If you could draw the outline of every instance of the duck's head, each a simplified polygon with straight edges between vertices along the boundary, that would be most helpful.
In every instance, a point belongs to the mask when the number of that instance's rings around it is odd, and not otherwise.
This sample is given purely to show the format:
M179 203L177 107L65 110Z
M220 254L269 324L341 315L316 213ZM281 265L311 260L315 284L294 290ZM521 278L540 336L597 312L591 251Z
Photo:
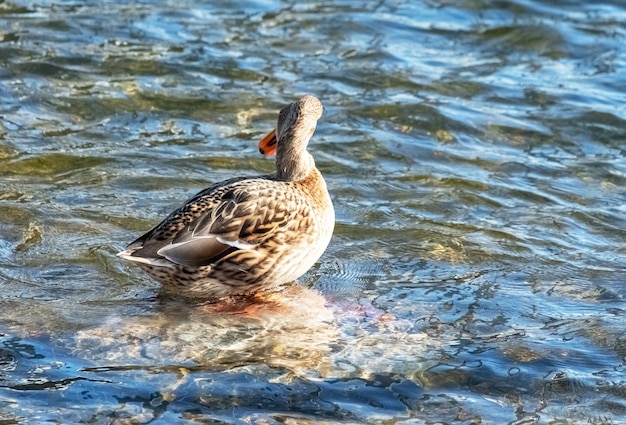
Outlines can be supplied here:
M259 150L261 154L268 156L275 154L279 150L296 150L299 152L306 149L309 141L315 130L317 122L322 115L323 111L323 107L319 99L310 95L306 95L297 101L288 105L281 109L278 119L276 128L268 133L259 143Z

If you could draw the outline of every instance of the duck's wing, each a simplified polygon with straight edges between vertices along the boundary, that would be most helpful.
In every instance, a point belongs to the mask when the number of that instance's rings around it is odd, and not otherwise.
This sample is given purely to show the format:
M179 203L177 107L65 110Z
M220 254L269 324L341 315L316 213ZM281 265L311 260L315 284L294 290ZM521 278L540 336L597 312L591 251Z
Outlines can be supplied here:
M194 197L180 209L176 211L151 231L131 244L120 256L131 260L156 264L162 263L164 258L173 263L189 266L211 265L228 255L238 250L255 248L273 234L286 227L292 218L293 200L286 200L284 192L273 186L284 184L266 179L252 179L235 182L218 188L210 188Z

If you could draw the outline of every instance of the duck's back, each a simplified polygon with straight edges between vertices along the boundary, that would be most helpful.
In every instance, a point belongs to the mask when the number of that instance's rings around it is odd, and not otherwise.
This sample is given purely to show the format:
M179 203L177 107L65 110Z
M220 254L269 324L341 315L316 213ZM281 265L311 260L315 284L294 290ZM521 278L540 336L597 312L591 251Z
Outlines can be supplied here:
M279 181L273 176L233 179L213 186L197 194L150 231L133 242L120 255L125 258L134 261L161 283L192 294L202 295L217 291L221 295L253 292L261 288L282 284L296 279L309 269L321 255L329 243L334 225L334 212L322 175L315 169L307 179L296 182Z

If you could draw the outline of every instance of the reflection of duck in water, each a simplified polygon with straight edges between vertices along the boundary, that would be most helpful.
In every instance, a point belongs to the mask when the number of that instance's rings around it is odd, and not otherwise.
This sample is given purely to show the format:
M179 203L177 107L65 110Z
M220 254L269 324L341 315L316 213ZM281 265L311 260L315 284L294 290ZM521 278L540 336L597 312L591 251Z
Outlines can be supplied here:
M329 355L339 335L333 312L327 308L325 298L316 291L297 285L288 285L282 291L269 293L254 299L239 297L229 298L220 303L193 302L177 299L164 299L157 303L144 304L140 315L133 313L112 315L101 325L80 330L68 344L80 358L109 367L180 365L193 366L201 369L220 370L241 366L266 364L272 367L285 367L296 373L311 370L323 371L331 368Z
M251 293L295 280L307 271L323 253L329 243L334 225L334 210L323 178L306 148L323 110L322 104L314 96L304 96L297 102L288 105L280 111L276 129L269 133L259 144L262 153L268 155L276 153L276 173L255 178L239 177L216 184L197 194L150 231L133 242L118 256L135 262L155 279L176 292L190 296L213 298L231 295Z

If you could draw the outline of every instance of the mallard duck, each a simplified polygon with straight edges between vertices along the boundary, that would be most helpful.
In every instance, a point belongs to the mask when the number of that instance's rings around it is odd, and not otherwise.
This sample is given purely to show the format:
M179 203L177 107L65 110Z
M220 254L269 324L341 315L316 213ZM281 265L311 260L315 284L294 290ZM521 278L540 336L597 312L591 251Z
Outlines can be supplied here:
M322 104L316 97L308 95L282 108L275 128L259 142L259 150L266 155L276 154L276 173L257 177L238 177L217 183L195 195L151 230L127 246L118 256L134 262L167 289L184 296L211 298L251 294L295 280L306 272L320 257L328 245L334 228L334 210L325 182L307 148L323 110Z

